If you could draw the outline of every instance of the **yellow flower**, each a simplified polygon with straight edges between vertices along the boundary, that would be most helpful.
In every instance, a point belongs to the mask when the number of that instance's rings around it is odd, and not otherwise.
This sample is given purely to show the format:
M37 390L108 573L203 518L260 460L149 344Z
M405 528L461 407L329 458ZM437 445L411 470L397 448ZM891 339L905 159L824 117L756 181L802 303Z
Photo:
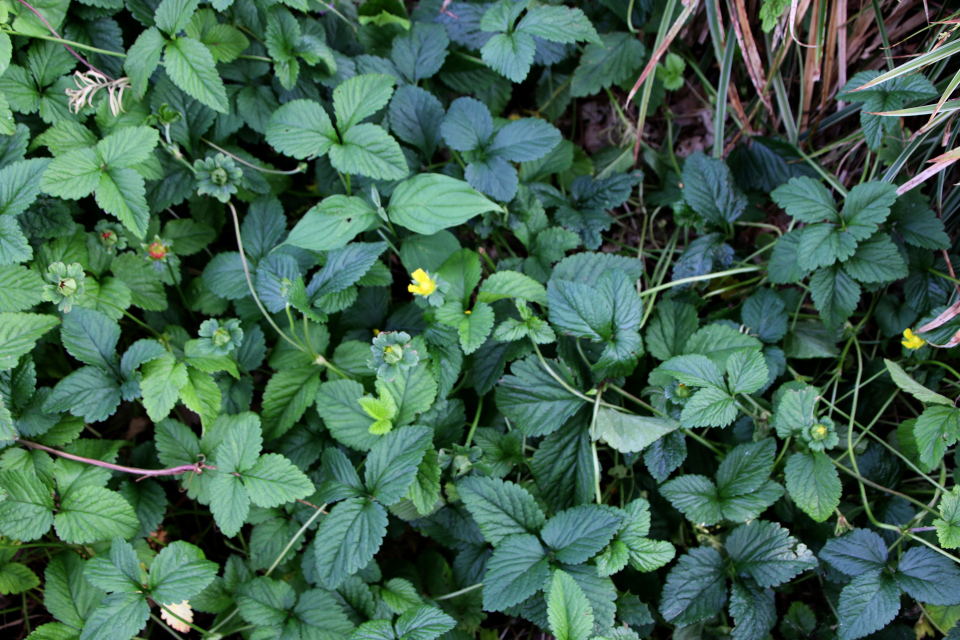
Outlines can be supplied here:
M913 333L913 331L908 328L903 333L904 339L901 343L906 349L916 350L921 348L926 344L925 340Z
M811 431L813 436L817 439L823 440L828 434L828 430L823 424L818 424L813 427Z
M376 328L374 328L373 330L372 328L372 332L375 338L377 336L380 334L380 330Z
M411 274L415 284L408 285L408 291L412 293L426 297L431 295L436 289L436 281L429 276L423 269L418 269Z
M465 310L465 315L469 315L473 312L470 310Z

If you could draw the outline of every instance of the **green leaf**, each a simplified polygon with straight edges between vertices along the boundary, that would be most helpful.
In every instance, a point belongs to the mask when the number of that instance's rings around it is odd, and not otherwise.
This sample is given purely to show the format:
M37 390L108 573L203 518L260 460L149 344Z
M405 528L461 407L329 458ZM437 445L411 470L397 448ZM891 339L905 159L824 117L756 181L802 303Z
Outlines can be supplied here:
M492 69L515 83L520 83L526 78L534 61L536 45L532 36L526 33L516 32L512 34L500 33L493 35L481 49L481 55L484 62Z
M739 526L726 541L727 550L737 574L751 577L760 587L774 587L789 581L801 573L817 566L817 560L809 550L790 536L788 531L776 523L758 520Z
M472 476L462 479L457 485L457 489L464 504L477 523L485 539L496 546L509 536L518 534L537 533L544 526L546 519L533 497L524 488L511 482L498 479Z
M487 562L486 569L483 580L483 609L489 611L500 611L524 601L542 588L549 574L549 560L540 542L535 536L527 534L509 535L502 540Z
M241 584L237 590L237 595L236 599L237 607L243 619L252 624L266 626L281 626L289 616L288 611L296 601L296 594L292 586L286 582L262 576Z
M282 154L301 159L324 155L335 144L339 144L339 139L327 113L321 105L312 100L291 100L272 113L265 133L267 142Z
M83 627L85 622L105 596L104 591L93 586L84 576L84 568L87 563L72 551L65 551L54 556L47 564L44 576L44 606L56 619L78 629Z
M277 371L270 379L263 394L262 413L264 435L269 440L283 435L302 417L307 408L315 399L320 383L320 368L315 365Z
M142 377L140 384L144 407L152 420L157 421L167 417L179 398L180 390L188 383L189 379L185 364L177 361L173 355L169 353L162 357L143 364L141 369Z
M570 92L573 97L587 97L598 93L603 89L634 78L643 61L645 49L642 43L628 33L621 31L600 35L600 42L587 45L572 76Z
M912 597L918 601L933 605L955 605L960 602L960 570L952 560L926 547L914 547L909 549L900 557L895 576L901 588Z
M239 478L230 474L217 473L209 483L210 508L217 524L223 534L228 537L232 537L236 535L246 520L249 513L250 503L249 494Z
M65 542L72 544L86 544L119 536L126 539L134 537L139 530L139 521L134 510L118 493L97 486L84 486L62 497L59 512L53 520L58 536Z
M763 589L748 581L734 580L731 590L730 612L736 623L731 636L736 640L746 640L766 637L773 628L777 620L777 614L773 590Z
M878 233L859 244L854 255L843 264L843 269L851 276L860 282L869 283L885 283L908 277L907 266L896 246L886 233Z
M846 198L841 213L841 217L846 229L858 242L874 234L877 230L879 225L886 220L897 197L897 186L889 182L878 181L859 184L852 188Z
M680 423L670 418L660 418L627 414L602 406L597 413L597 419L590 436L595 440L603 440L610 446L622 453L638 453L665 435L680 428Z
M600 39L592 23L580 9L554 5L542 5L528 11L516 27L516 32L521 32L553 42L568 44L579 42L601 43Z
M119 640L137 635L145 626L150 614L150 608L143 594L135 593L115 593L106 596L100 605L86 622L82 634L83 640Z
M960 547L960 488L955 486L950 493L946 493L942 498L939 507L941 517L932 522L936 526L938 538L942 547L949 548L955 548Z
M461 347L465 355L471 354L483 345L493 328L495 320L495 315L492 307L486 303L478 301L471 310L464 310L460 302L452 301L447 303L437 311L436 317L440 323L457 328L459 334Z
M192 367L187 367L188 381L180 390L179 398L187 408L200 416L202 424L206 427L213 423L219 413L222 401L222 394L213 377L206 373Z
M360 383L350 380L335 380L320 385L316 398L317 410L331 434L337 441L348 447L362 451L368 451L379 438L368 431L374 420L361 407L358 401L364 394L364 388Z
M215 60L207 47L192 38L180 37L169 41L165 48L164 67L171 80L182 90L202 103L221 113L228 113L229 109L225 88L216 68Z
M578 584L565 572L557 570L553 575L549 589L546 595L547 605L547 613L551 632L559 640L588 640L593 634L594 617L589 602Z
M3 167L0 171L0 216L17 216L27 210L30 205L34 203L41 190L42 177L52 162L46 159L35 158L14 163Z
M53 523L53 515L54 503L52 493L32 472L13 470L0 471L0 486L6 494L5 500L0 501L0 531L7 537L25 542L36 540L45 534Z
M154 15L154 19L157 27L172 36L173 36L184 30L199 5L199 0L162 0L157 7Z
M419 606L407 610L398 618L395 625L397 640L434 640L456 627L456 621L451 617L438 608L430 606Z
M39 338L59 323L59 319L54 316L29 313L13 313L5 312L0 314L0 370L12 368L16 363L17 358L31 351Z
M797 262L802 269L811 270L833 265L838 261L842 262L848 259L855 253L857 242L852 235L836 226L825 223L819 223L805 226L802 230L797 249Z
M725 565L718 552L710 547L699 547L692 550L680 558L679 562L669 573L661 595L660 613L667 622L680 626L686 626L711 617L719 613L726 600L726 575L723 570Z
M675 356L681 355L687 342L697 330L698 324L696 309L692 305L668 299L658 302L645 335L645 342L650 353L659 360L665 361Z
M13 313L25 310L41 302L41 293L44 282L35 272L20 265L0 266L0 313Z
M120 337L120 326L106 315L94 310L78 307L69 314L65 315L61 329L62 346L75 358L86 364L98 366L106 371L117 370L116 348Z
M395 426L402 426L414 422L419 415L426 411L432 406L437 394L437 381L426 362L420 362L416 366L399 371L392 381L378 381L384 393L390 393L399 409L395 422Z
M241 476L251 501L258 506L265 508L276 507L311 495L315 490L311 481L285 457L279 454L263 454L252 467L242 472Z
M46 412L68 411L73 415L84 418L87 422L99 422L105 420L115 412L122 398L121 389L116 379L101 368L94 366L86 366L78 369L59 381L42 406Z
M363 498L348 498L334 506L318 528L314 544L314 552L318 582L327 589L335 589L347 578L367 565L379 549L386 533L387 515L383 506Z
M830 518L839 504L842 493L842 488L838 472L825 454L821 452L805 453L799 452L792 455L788 460L785 468L786 488L790 496L799 507L816 522L823 522Z
M387 105L393 93L396 78L383 74L366 74L352 77L338 85L333 92L333 104L339 130L343 135L366 118L374 114Z
M703 354L721 368L725 368L727 360L734 352L746 348L762 348L762 343L756 338L739 332L736 328L724 323L713 323L698 330L685 344L684 354ZM714 385L720 387L723 385Z
M124 69L130 80L131 85L137 97L142 99L148 88L148 81L160 62L166 40L157 28L152 27L140 33L133 45L128 49L126 58L124 60Z
M149 585L151 598L162 604L173 605L189 599L198 594L216 577L219 565L206 559L205 555L198 547L183 541L175 541L162 549L153 562L150 568Z
M512 271L501 271L490 275L484 280L477 295L477 301L489 303L508 298L516 298L533 302L543 305L547 305L546 291L542 285L528 276Z
M497 408L524 434L530 436L546 435L560 429L586 402L573 394L560 384L554 376L544 370L536 357L531 357L524 360L514 362L511 366L511 374L503 377L497 387L495 396ZM547 361L551 371L570 388L577 388L572 373L564 364Z
M834 266L820 269L811 277L810 282L811 295L822 320L828 328L834 328L840 326L852 315L860 300L861 288L838 264Z
M787 334L789 317L786 311L786 305L783 299L771 289L764 288L757 291L746 300L742 309L742 323L749 328L751 334L755 334L765 343L777 343Z
M33 250L15 216L0 215L0 265L9 265L25 262L33 258Z
M342 195L334 195L323 199L321 203L311 208L295 226L284 243L314 251L326 251L342 248L360 233L372 227L379 219L375 208L359 197L349 197Z
M137 127L125 127L120 129L99 141L96 146L102 162L106 164L111 168L126 168L141 164L152 157L154 149L159 141L159 134L157 130L151 127L141 126Z
M732 394L742 393L751 394L759 390L766 385L769 375L767 365L761 351L752 349L744 349L734 352L728 359L726 365L729 389Z
M406 79L413 84L417 84L422 80L432 77L439 71L447 57L450 43L446 30L440 25L416 22L410 30L393 39L391 54L391 59Z
M441 469L437 452L429 448L419 466L415 481L410 487L406 496L412 501L419 514L425 516L433 512L440 498L441 488Z
M698 150L685 160L682 176L684 201L709 223L722 228L725 224L730 223L740 217L747 205L747 199L737 186L729 169L722 160L710 158Z
M393 430L378 440L371 449L367 457L365 476L365 483L372 496L385 506L389 506L401 500L414 482L420 464L427 449L432 444L433 432L428 427L411 426Z
M464 182L445 175L424 173L403 182L394 189L387 210L388 215L392 221L420 234L429 235L444 229L458 226L478 215L492 211L497 211L501 208Z
M108 167L102 174L96 190L96 202L105 211L115 216L137 237L142 237L146 235L149 218L149 210L146 202L144 180L142 176L134 170L129 168L116 168Z
M709 526L715 524L721 520L723 516L716 486L706 477L698 475L687 474L678 477L662 485L661 490L662 495L669 500L672 505L686 516L688 520L704 526Z
M805 176L792 178L787 182L774 190L771 195L775 202L791 216L805 223L815 223L824 221L839 223L840 219L834 198L821 182Z
M394 613L401 614L422 604L422 600L416 587L407 580L400 578L395 578L385 582L381 591L381 595L384 601L387 605Z
M908 393L920 401L929 404L938 404L953 407L955 403L950 399L931 390L917 382L905 372L899 364L888 359L884 359L884 363L894 382L899 388Z
M850 576L857 576L882 570L886 567L887 555L886 545L882 538L874 532L867 529L857 529L841 537L828 540L819 555L821 559L826 561L843 573Z
M735 420L738 413L733 397L723 390L713 387L707 387L697 392L689 398L681 413L681 425L687 428L708 426L717 427L725 427L729 425Z
M838 616L840 624L838 636L842 640L853 640L870 634L883 628L895 618L900 609L900 591L894 578L882 572L872 572L857 576L840 594Z
M363 123L352 127L342 135L342 144L335 144L328 150L331 165L342 173L356 174L380 180L401 180L410 173L406 160L398 143L380 126L369 123Z
M916 421L914 431L921 461L930 468L936 467L942 459L948 447L956 443L960 434L960 410L950 407L939 405L927 407Z
M558 513L549 519L540 534L542 539L551 549L554 557L557 561L574 565L584 563L602 550L619 530L623 519L621 514L611 508L600 505L581 505Z
M547 287L550 321L560 333L577 337L588 338L597 342L609 340L612 336L613 308L612 301L606 298L597 287L577 282L551 280Z

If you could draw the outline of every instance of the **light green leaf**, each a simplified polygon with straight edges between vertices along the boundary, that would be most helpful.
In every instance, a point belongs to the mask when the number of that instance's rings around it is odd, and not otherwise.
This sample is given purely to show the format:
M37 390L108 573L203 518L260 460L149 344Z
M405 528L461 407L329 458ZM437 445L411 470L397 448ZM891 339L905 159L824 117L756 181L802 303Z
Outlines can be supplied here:
M363 120L386 106L392 96L396 79L386 74L366 74L352 77L338 85L333 92L333 103L339 131L344 134Z
M33 271L21 265L0 266L0 313L12 313L22 311L38 304L41 300L40 294L43 288L44 281Z
M163 420L169 414L178 400L180 391L189 381L186 365L178 361L171 353L142 365L142 378L140 384L144 406L151 419L155 421Z
M797 452L788 459L785 469L786 487L787 491L796 504L816 522L823 522L832 516L840 501L842 488L837 470L824 453L820 452L807 453Z
M335 144L339 144L339 139L327 113L321 105L313 100L291 100L272 113L265 133L267 142L281 153L299 159L305 159L323 155Z
M59 319L54 316L30 313L11 313L5 312L0 314L0 370L12 368L16 363L16 359L32 350L39 338L59 323Z
M500 207L479 193L463 181L439 174L420 174L396 186L391 197L387 212L391 220L419 234L430 235L443 229L457 226L478 215L491 211L498 211Z
M320 368L316 366L308 366L277 371L270 379L264 392L262 406L262 413L264 436L268 439L279 437L288 431L303 415L308 406L313 403L320 383Z
M593 634L594 617L589 602L578 584L566 573L560 570L555 570L549 589L546 594L547 606L547 612L550 629L557 640L588 640Z
M501 299L512 298L518 298L543 305L547 304L546 291L543 286L535 280L521 273L512 271L500 271L490 275L484 280L477 295L477 301L491 303Z
M160 603L168 605L177 604L198 594L215 578L218 570L217 563L209 561L198 547L183 541L175 541L162 549L153 562L150 568L149 583L151 597Z
M65 542L72 544L85 544L106 540L116 536L126 539L134 537L139 530L140 525L135 510L117 493L97 486L84 486L67 494L62 498L59 511L53 520L58 536Z
M680 428L680 423L670 418L660 418L627 414L604 407L600 407L595 424L591 432L591 437L595 440L603 439L606 443L621 453L635 453L639 452L668 433Z
M399 144L379 125L364 123L354 126L342 135L342 144L333 144L328 151L330 162L339 172L364 176L380 180L401 180L409 174L409 169Z
M40 182L40 187L43 192L56 197L75 200L85 197L95 190L101 179L101 166L93 149L78 149L59 156L52 161L44 172Z
M215 60L207 47L192 38L180 37L172 40L165 46L164 65L171 80L181 89L191 96L218 112L227 113L229 109L225 88L216 68Z
M112 168L108 167L101 175L96 192L96 202L105 211L115 216L137 237L142 237L146 235L149 218L149 210L145 197L146 193L143 177L133 169L127 168Z
M899 364L888 359L884 359L884 363L894 382L898 387L922 402L929 404L938 404L953 407L954 401L931 390L917 382L905 372Z
M276 507L311 495L315 489L311 481L285 457L279 454L263 454L252 467L242 472L241 476L252 503L264 508Z

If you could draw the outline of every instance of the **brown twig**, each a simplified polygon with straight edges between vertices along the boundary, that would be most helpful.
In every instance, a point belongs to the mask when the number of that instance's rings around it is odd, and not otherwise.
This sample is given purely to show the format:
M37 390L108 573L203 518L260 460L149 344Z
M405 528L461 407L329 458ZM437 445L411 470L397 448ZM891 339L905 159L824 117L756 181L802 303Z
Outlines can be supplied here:
M21 439L19 442L29 447L45 451L52 454L73 460L113 470L137 475L142 477L151 477L171 475L177 475L190 472L199 474L206 469L216 470L216 467L207 465L203 459L193 464L164 469L144 469L124 466L63 452L37 443Z

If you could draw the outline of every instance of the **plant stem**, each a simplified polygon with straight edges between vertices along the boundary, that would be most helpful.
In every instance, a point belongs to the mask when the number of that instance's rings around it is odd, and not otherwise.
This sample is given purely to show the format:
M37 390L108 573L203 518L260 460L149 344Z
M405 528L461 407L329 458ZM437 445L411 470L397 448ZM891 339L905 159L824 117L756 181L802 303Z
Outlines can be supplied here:
M325 508L327 505L323 504L302 526L294 536L289 540L287 544L274 561L265 573L265 576L269 576L272 572L279 564L283 558L314 521L322 514L326 514ZM229 618L222 621L226 622Z
M469 448L480 418L483 406L483 402L484 396L480 396L478 400L478 404L475 417L472 423L465 442L465 447Z
M269 314L260 300L255 290L250 274L242 243L239 220L237 212L232 202L227 201L228 206L231 210L239 252L241 259L249 289L259 309L266 320L277 333L290 344L300 351L306 353L305 349L294 341L282 331Z
M84 457L56 450L46 446L26 440L20 439L19 442L28 447L44 451L65 458L117 471L138 475L144 477L152 477L183 474L192 472L199 474L205 469L216 469L216 467L207 465L202 461L193 464L164 469L144 469L124 466Z
M434 601L440 601L454 598L477 589L483 587L483 583L478 583L462 589L457 591L433 598Z
M164 340L163 334L160 333L131 314L124 309L105 300L103 300L91 294L86 294L92 299L97 302L111 307L121 312L125 316L143 328L147 330L163 342Z
M111 51L98 48L74 41L67 40L59 37L31 34L27 34L8 28L3 30L10 35L15 36L20 36L30 38L35 38L48 41L58 42L64 45L91 52L116 57L125 58L126 54L122 52Z

